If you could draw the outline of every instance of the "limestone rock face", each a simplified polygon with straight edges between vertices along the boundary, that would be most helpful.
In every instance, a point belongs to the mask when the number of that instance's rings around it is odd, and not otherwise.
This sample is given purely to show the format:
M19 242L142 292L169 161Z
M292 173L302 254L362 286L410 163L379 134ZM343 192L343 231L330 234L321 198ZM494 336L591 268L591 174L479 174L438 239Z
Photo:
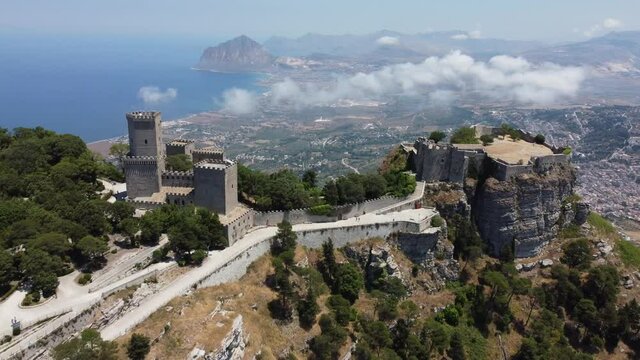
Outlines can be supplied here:
M268 69L273 65L274 57L270 54L258 43L248 37L243 35L214 47L209 47L203 53L197 66L198 69L219 71L222 72L241 72L264 71Z
M493 178L487 179L476 191L473 208L478 229L482 237L489 246L489 250L493 255L498 255L503 247L513 244L516 257L529 257L538 254L544 245L555 239L562 226L568 223L586 220L585 208L578 204L574 212L572 207L566 207L563 201L566 197L572 194L575 183L575 172L571 166L559 167L544 175L530 174L525 174L515 177L508 181L499 181Z

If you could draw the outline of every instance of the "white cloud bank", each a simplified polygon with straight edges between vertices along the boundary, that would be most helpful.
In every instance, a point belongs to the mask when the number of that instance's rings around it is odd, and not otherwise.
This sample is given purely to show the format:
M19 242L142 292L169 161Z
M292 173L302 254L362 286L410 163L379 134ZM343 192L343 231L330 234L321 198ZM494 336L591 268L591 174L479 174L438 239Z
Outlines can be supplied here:
M341 99L367 99L378 98L389 95L427 95L432 100L440 100L451 99L465 92L469 92L493 99L508 100L523 104L551 104L562 99L575 97L586 75L586 70L578 67L564 67L549 63L535 65L522 58L501 55L492 58L487 62L476 61L471 57L457 51L443 57L429 57L424 62L416 64L411 63L391 65L371 73L361 73L348 77L338 78L331 86L322 88L314 84L299 84L288 78L271 86L271 100L274 105L289 105L299 108L318 105L329 105Z
M254 113L258 105L258 96L254 93L243 89L233 88L224 92L222 96L222 111L228 113L236 115L244 115Z
M451 39L456 40L464 40L475 39L479 39L483 36L482 35L480 30L475 30L465 33L458 34L451 36Z
M163 92L159 87L153 86L146 86L140 88L138 92L138 97L146 104L155 104L169 102L173 100L177 97L177 90L174 88L168 88Z
M587 37L592 37L597 35L603 32L617 29L623 26L622 21L614 18L606 18L600 23L596 24L592 26L588 29L582 33Z
M399 40L397 37L387 36L383 36L379 38L376 41L377 44L385 46L394 46L399 44Z

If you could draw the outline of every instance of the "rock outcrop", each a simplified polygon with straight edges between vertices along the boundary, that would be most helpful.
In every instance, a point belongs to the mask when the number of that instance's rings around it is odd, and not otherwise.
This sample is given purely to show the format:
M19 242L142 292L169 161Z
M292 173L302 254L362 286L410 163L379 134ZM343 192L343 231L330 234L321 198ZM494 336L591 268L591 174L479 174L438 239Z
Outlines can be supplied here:
M268 70L274 63L275 58L264 49L263 46L246 36L243 35L213 47L209 47L204 51L196 68L203 70L210 70L224 72L256 72Z
M576 177L574 168L569 165L555 168L546 174L523 174L506 181L499 181L493 178L489 178L475 190L472 208L480 234L487 243L492 254L498 255L505 246L513 246L515 257L528 257L537 255L544 245L555 239L562 227L574 222L584 222L589 208L579 203L574 206L566 206L565 199L572 195Z

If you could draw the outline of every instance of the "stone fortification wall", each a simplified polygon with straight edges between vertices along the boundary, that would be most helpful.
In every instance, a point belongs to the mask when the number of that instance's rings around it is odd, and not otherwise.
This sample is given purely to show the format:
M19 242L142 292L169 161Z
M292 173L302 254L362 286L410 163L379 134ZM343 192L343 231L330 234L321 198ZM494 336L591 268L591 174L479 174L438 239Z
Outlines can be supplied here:
M568 155L560 154L556 154L550 155L536 157L532 159L533 166L533 170L537 173L542 174L552 171L555 167L568 165L570 161Z
M164 164L155 157L126 157L124 160L124 169L127 187L127 195L129 198L142 197L147 197L160 190L161 178L161 170Z
M386 212L396 211L415 208L415 203L421 199L413 194L403 199L390 196L385 196L359 203L339 206L335 208L333 215L328 216L311 214L308 209L298 209L287 211L278 211L256 212L254 216L254 226L272 226L286 220L292 224L315 223L331 222L375 212L386 209ZM423 186L422 183L417 186Z
M163 203L150 201L135 199L128 199L127 201L133 204L133 205L136 209L151 210L157 209L163 205Z
M347 226L327 229L325 228L320 228L316 230L296 231L298 238L297 240L298 244L312 248L320 248L324 242L331 238L336 248L345 246L351 243L374 237L378 237L385 238L394 233L417 233L425 230L425 226L428 226L429 221L422 225L401 221L384 223ZM230 281L237 280L245 274L247 268L251 263L270 250L270 238L256 244L226 263L197 284L204 287L213 286Z
M500 181L505 181L515 176L526 173L531 173L533 170L533 166L529 164L525 165L512 165L497 159L490 159L492 165L492 170L489 175Z
M230 246L240 239L251 230L254 226L255 218L256 212L250 209L246 209L248 210L243 214L227 224L223 224L225 231L226 236L228 240Z
M162 186L171 187L194 187L194 176L193 171L166 171L162 173L161 179L162 181Z
M191 141L183 140L176 140L178 141L173 141L167 144L166 145L166 155L169 156L178 155L182 155L182 154L186 155L190 158L192 157L192 153L195 148L195 144Z

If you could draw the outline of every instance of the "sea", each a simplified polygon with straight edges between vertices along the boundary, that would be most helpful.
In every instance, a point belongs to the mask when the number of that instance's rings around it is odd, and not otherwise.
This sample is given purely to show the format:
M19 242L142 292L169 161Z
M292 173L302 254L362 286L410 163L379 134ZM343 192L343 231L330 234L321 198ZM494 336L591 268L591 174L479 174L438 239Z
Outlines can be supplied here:
M86 36L0 33L0 127L8 128L41 126L62 133L71 133L79 136L88 142L111 138L126 134L125 112L140 110L152 110L161 111L163 120L174 120L198 113L220 109L223 91L234 87L260 91L260 74L232 74L193 70L203 49L225 39L177 37L136 38L117 36ZM154 103L144 102L138 94L141 87L156 87L163 92L170 88L177 90L175 98Z

